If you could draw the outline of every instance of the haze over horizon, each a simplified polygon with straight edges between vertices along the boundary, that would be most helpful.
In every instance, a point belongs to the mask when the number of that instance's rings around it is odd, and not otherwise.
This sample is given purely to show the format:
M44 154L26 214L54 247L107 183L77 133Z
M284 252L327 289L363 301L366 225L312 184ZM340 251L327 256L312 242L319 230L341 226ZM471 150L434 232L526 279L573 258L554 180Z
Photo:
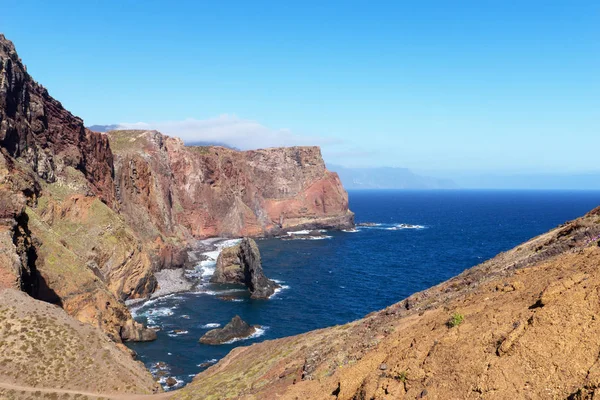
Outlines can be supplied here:
M32 2L9 3L0 17L0 30L17 46L32 75L88 125L110 123L130 128L153 129L191 141L219 142L242 149L294 145L320 145L327 162L350 167L403 167L422 175L474 182L473 176L519 177L562 176L567 188L570 177L600 174L597 162L600 120L600 2L535 1L518 3L468 1L458 5L432 1L409 4L356 2L284 4L275 2L200 4L185 2L167 9L158 3L135 4L112 1L82 3L69 1L56 4ZM28 15L27 25L13 16Z

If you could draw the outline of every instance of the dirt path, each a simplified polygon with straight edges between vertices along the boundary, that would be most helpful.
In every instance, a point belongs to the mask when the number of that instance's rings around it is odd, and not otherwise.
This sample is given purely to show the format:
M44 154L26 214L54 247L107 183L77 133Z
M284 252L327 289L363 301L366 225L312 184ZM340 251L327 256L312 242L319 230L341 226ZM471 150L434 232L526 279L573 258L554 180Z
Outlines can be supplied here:
M95 393L74 390L50 388L38 388L21 386L2 382L0 382L0 389L30 392L31 393L39 392L44 393L70 394L77 395L77 394L95 398L102 398L114 400L162 400L169 399L173 394L173 392L167 393L163 393L152 395L128 394L117 394Z

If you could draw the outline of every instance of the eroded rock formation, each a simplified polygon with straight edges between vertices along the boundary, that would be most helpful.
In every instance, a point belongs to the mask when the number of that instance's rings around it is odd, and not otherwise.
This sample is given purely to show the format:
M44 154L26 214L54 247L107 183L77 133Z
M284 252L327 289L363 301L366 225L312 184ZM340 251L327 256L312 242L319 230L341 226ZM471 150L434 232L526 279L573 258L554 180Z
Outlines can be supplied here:
M236 315L229 323L222 328L217 328L209 331L200 338L199 342L205 344L216 345L225 343L235 339L245 338L255 333L257 328L248 324Z
M241 152L217 146L203 147L186 147L180 139L168 137L154 131L113 131L108 133L115 158L115 178L118 199L122 207L122 212L131 224L156 237L199 238L218 236L236 237L275 234L288 229L343 228L353 226L353 215L348 209L348 197L336 173L327 171L318 147L300 147L267 149Z
M216 283L224 283L245 285L249 290L251 294L251 298L267 298L271 296L279 286L273 281L267 278L264 274L262 267L259 249L255 241L250 238L244 238L240 244L226 248L219 254L214 274L211 278L211 282Z

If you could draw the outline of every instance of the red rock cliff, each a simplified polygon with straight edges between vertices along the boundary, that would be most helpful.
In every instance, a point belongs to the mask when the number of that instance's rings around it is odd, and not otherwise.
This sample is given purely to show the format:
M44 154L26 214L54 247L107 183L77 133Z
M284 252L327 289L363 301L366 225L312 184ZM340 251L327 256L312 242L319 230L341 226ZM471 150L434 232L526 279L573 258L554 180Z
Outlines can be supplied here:
M345 228L353 225L353 215L348 208L348 197L336 173L326 170L319 147L296 147L263 149L243 152L216 146L186 147L180 139L165 136L155 131L114 131L109 133L111 146L115 155L115 182L122 211L132 223L143 227L146 232L159 232L167 236L177 235L198 238L217 236L259 236L273 234L289 229L312 228Z
M135 324L121 299L148 294L157 285L152 272L155 264L151 258L151 246L141 240L117 213L113 180L113 158L107 136L85 129L82 120L72 115L28 74L12 43L0 34L0 288L14 288L24 290L36 298L61 305L68 313L78 319L100 327L117 341L134 336L142 328Z

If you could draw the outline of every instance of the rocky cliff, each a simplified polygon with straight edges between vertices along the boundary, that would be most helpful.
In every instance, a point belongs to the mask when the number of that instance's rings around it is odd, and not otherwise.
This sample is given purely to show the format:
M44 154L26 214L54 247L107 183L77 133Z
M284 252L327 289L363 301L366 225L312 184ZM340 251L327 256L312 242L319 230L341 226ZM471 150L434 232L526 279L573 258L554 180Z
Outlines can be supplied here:
M122 300L146 296L158 288L154 272L166 268L176 268L188 265L187 250L199 238L214 236L263 235L298 226L343 227L352 225L352 214L348 209L347 196L336 174L326 170L318 148L273 149L243 152L216 147L185 147L181 140L164 136L156 132L112 132L110 136L86 129L81 119L72 115L28 74L12 43L0 34L0 288L18 288L39 299L60 305L72 316L101 328L115 340L146 340L154 336L133 321Z
M337 175L326 169L318 147L277 148L242 152L216 146L200 147L186 147L180 139L168 137L154 131L113 131L108 133L115 158L115 178L117 197L128 220L152 237L171 238L203 238L215 236L233 237L270 235L287 229L306 228L340 228L353 226L353 215L348 209L348 197Z
M253 299L265 299L274 294L279 285L265 276L263 271L259 249L255 241L250 238L244 238L241 243L231 247L226 248L218 255L215 271L211 278L211 282L216 283L236 284L246 286L250 292Z
M13 44L0 34L0 251L0 288L17 288L27 292L34 297L60 305L76 318L102 328L116 341L120 341L122 329L143 331L140 325L135 324L121 299L145 295L153 290L156 282L152 274L153 265L150 254L150 246L140 240L118 214L113 181L113 158L107 136L85 129L81 120L70 113L30 76L15 51Z
M174 394L173 399L256 399L260 398L297 399L504 399L592 399L600 395L600 300L598 292L600 285L600 207L583 217L565 224L469 270L450 280L357 321L300 335L237 348L217 364L197 376L191 384Z

